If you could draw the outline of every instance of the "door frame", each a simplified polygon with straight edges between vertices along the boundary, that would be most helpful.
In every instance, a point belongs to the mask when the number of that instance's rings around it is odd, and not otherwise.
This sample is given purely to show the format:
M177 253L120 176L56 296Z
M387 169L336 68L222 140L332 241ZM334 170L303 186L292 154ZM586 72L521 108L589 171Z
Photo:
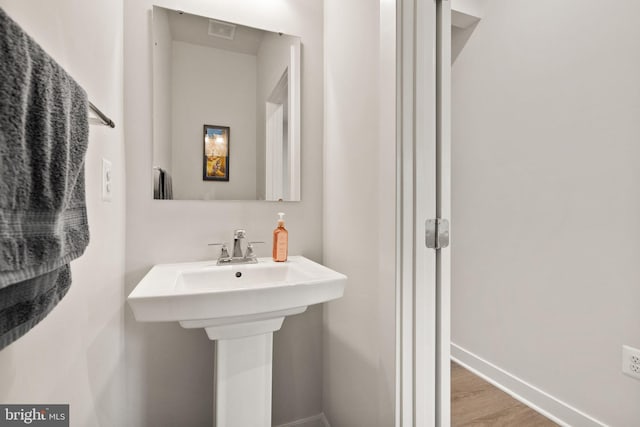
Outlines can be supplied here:
M397 333L396 346L396 427L450 426L450 249L427 249L425 243L425 220L433 218L450 218L451 183L450 178L450 0L398 0L397 5L397 171L398 187L396 205L397 209L396 310Z

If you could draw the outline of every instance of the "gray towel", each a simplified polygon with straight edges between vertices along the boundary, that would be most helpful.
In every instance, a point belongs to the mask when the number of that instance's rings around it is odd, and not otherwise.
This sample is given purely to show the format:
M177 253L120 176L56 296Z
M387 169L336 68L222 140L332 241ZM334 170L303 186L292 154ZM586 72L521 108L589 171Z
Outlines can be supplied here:
M171 177L169 173L163 169L159 167L154 167L153 170L154 175L153 179L154 185L154 199L166 199L168 200L173 199L172 186L172 181Z
M162 169L158 167L154 167L153 170L153 181L154 195L154 199L162 199L161 195L162 189L162 175L163 171Z
M84 159L88 142L88 101L85 91L30 37L0 7L0 349L23 334L45 316L66 292L71 282L68 263L83 253L89 241L84 185Z
M66 293L71 284L70 266L68 264L60 268L27 281L0 289L0 350L22 336L45 317L53 309Z

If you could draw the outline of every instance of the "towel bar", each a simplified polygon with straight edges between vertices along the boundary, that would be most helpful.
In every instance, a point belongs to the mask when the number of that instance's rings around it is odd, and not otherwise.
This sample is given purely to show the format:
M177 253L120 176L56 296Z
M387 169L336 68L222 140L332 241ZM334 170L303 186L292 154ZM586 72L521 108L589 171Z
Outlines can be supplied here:
M89 102L89 106L92 111L98 116L98 119L92 118L90 118L90 122L92 123L104 125L108 126L112 128L115 128L115 123L98 109L93 103Z

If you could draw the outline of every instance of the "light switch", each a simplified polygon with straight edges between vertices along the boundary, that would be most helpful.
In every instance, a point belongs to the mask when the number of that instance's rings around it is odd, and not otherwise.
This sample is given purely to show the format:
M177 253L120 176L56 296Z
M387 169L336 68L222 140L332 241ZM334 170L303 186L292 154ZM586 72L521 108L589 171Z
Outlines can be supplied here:
M112 198L112 163L104 158L102 160L102 200L111 202Z

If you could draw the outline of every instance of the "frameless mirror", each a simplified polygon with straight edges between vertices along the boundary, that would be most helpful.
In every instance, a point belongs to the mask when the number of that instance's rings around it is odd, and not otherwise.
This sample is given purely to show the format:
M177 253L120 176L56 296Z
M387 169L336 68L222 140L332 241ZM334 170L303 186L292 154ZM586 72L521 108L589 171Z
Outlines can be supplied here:
M153 191L155 199L212 200L251 200L300 201L300 38L154 6L153 13Z

